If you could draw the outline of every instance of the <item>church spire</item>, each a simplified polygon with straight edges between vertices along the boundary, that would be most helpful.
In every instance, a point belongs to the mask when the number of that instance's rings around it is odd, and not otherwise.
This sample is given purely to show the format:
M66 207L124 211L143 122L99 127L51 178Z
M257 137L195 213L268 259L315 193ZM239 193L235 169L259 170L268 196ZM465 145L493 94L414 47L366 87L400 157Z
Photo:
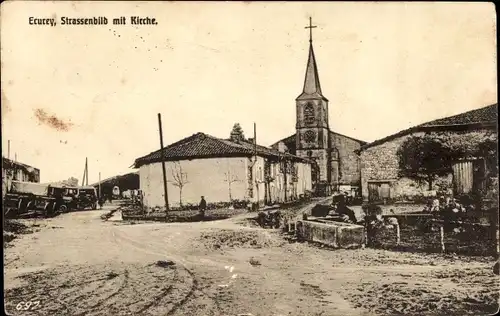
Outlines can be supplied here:
M304 84L302 93L299 97L299 99L308 98L313 98L317 97L324 98L322 94L319 78L317 66L314 53L312 41L312 29L317 27L312 25L312 19L310 18L309 26L304 27L310 31L309 38L309 54L305 76Z
M314 53L313 46L311 40L309 47L309 55L308 59L304 85L303 92L307 94L312 94L317 93L321 95L322 93L319 79L317 66Z

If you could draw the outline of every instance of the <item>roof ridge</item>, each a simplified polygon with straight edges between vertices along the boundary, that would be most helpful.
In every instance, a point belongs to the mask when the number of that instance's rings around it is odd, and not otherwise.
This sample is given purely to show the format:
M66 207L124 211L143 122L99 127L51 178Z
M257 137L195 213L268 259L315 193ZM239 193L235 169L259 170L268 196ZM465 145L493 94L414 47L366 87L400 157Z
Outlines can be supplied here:
M163 159L190 159L204 157L215 157L219 155L227 155L232 156L237 155L246 156L250 156L254 154L254 144L247 140L239 142L235 142L227 139L220 138L207 134L199 132L172 144L164 148ZM141 165L160 160L161 149L154 152L136 159L133 165L136 168ZM269 156L279 157L280 153L275 149L262 145L256 144L257 155L266 157ZM297 159L304 160L304 158L294 155L289 155Z
M492 104L464 112L452 115L442 117L431 120L417 125L414 127L419 127L423 126L427 127L432 126L441 126L442 124L431 125L431 123L438 122L444 120L456 118L461 117L465 117L473 113L480 113L490 108L497 107L497 103L493 104ZM444 124L445 125L465 125L482 122L487 122L496 121L494 120L487 121L485 120L479 120L475 121L462 123L452 123Z
M390 140L396 137L398 137L422 130L450 127L455 127L480 126L484 127L491 126L492 122L496 123L499 121L489 118L488 116L494 113L498 119L498 103L490 104L490 105L460 113L458 114L440 118L416 125L373 141L362 146L361 149L362 150L372 147ZM448 119L461 118L467 119L471 113L481 113L486 117L480 117L476 120L472 121L456 122L450 121ZM438 124L431 124L436 123Z
M194 139L194 137L199 135L201 134L205 135L205 134L201 132L196 132L198 133L195 133L190 136L188 136L177 141L168 145L163 147L163 150L167 149L174 146L178 145L182 143L186 143ZM155 150L137 159L141 159L142 158L150 155L161 151L162 150L161 148L156 150Z
M358 142L361 143L367 144L368 142L352 137L347 135L343 134L330 130L330 132L341 136L344 137L345 137Z

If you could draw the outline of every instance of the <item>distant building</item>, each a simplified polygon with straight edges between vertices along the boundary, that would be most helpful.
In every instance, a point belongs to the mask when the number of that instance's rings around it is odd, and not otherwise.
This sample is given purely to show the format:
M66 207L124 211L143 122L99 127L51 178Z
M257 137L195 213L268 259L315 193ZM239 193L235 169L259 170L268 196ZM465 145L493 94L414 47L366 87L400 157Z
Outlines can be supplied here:
M497 142L498 136L497 128L498 120L498 111L497 104L425 123L375 141L360 148L362 195L365 200L376 202L386 199L399 199L427 194L428 182L419 182L409 178L400 176L400 168L397 152L401 145L409 138L413 136L422 136L426 135L459 148L477 148L485 140ZM447 175L435 180L434 190L448 191L453 194L465 194L478 191L491 183L498 182L498 165L497 152L493 155L473 157L466 155L452 162Z
M10 187L10 185L12 180L16 181L31 182L40 183L40 170L31 166L22 163L3 157L2 158L2 191L4 196Z
M186 203L197 204L204 195L208 203L228 202L236 200L262 204L292 200L312 189L310 161L303 158L266 147L252 144L252 140L245 140L236 135L232 135L231 139L221 139L202 133L198 133L165 147L163 153L166 166L166 171L169 204L175 207ZM159 150L137 159L134 164L135 168L139 168L140 188L143 192L144 204L149 207L164 206L164 196L161 157Z
M366 142L334 132L330 129L329 116L329 101L323 94L320 83L317 64L311 39L309 49L309 56L306 69L303 91L296 99L296 133L279 141L271 146L276 149L281 148L291 154L314 160L312 177L316 192L321 195L329 195L332 191L358 189L360 184L360 165L359 158L356 152Z
M116 187L118 188L118 193L129 190L133 191L139 189L139 176L138 172L133 172L122 175L114 176L93 184L92 185L97 190L101 189L103 195L106 196L114 195L113 189ZM100 197L100 192L98 192L98 193Z

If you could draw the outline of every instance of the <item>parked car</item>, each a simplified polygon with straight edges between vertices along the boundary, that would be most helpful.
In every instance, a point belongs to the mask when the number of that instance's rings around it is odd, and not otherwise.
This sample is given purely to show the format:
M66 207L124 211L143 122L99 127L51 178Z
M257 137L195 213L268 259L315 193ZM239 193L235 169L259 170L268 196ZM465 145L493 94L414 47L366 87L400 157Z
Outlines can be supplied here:
M90 186L86 186L88 187L82 187L78 188L78 192L76 196L76 204L78 209L92 208L90 209L95 210L97 209L98 201L97 191L94 187Z
M62 185L61 186L57 185L49 185L48 190L48 196L55 199L55 210L58 212L63 213L77 208L76 200L76 196L78 192L78 187L73 187Z

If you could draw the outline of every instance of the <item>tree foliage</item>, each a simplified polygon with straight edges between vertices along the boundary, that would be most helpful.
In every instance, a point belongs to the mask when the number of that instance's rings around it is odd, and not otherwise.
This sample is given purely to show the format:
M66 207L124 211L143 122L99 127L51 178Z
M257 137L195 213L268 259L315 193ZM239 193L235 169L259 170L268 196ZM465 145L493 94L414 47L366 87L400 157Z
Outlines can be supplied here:
M231 131L230 136L231 139L245 140L244 132L242 128L239 123L235 123Z
M414 136L405 140L398 150L397 153L399 161L399 169L400 175L422 181L427 181L429 184L429 189L432 189L432 183L435 178L439 176L443 176L449 173L451 169L451 153L449 149L444 146L441 142L434 138L429 136Z
M489 170L496 174L498 173L497 167L498 155L497 137L495 133L472 132L458 133L448 133L444 132L431 135L427 134L423 136L414 136L407 138L399 148L397 152L399 163L400 176L404 176L418 180L426 180L429 184L429 189L432 189L432 183L435 178L439 176L446 176L451 170L452 162L465 158L484 158L488 166Z
M63 184L69 186L78 186L79 182L79 180L78 179L74 177L71 177L66 180L61 181L62 183Z

